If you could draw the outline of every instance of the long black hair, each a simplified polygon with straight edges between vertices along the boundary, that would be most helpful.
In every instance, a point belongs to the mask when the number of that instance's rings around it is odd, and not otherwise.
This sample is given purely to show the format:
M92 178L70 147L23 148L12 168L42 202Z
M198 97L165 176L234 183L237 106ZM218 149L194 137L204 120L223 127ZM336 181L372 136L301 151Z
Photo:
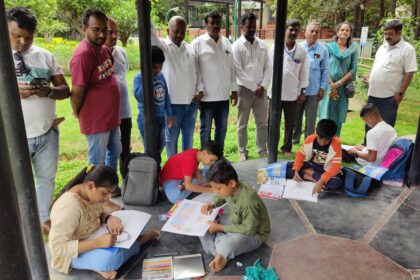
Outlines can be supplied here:
M114 169L108 166L101 164L97 165L91 165L84 168L72 179L66 184L58 195L54 202L55 203L61 195L68 191L73 187L79 184L86 182L91 181L95 183L96 187L104 187L112 191L115 189L118 183L118 176Z

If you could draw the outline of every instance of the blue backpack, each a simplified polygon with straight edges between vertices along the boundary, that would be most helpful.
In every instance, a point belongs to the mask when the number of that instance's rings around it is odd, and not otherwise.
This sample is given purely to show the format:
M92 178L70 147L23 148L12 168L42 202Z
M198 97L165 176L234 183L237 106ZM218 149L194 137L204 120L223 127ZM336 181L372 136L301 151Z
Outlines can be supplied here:
M351 197L364 197L368 196L373 189L381 186L381 182L358 171L348 167L344 167L342 170L344 175L344 189L345 193Z
M397 139L390 147L387 154L384 159L383 163L380 165L383 165L385 161L387 161L387 157L390 152L397 150L401 151L399 157L393 158L390 162L388 159L387 165L388 171L383 175L382 180L390 179L395 180L406 180L411 161L412 154L414 145L412 141L408 139Z

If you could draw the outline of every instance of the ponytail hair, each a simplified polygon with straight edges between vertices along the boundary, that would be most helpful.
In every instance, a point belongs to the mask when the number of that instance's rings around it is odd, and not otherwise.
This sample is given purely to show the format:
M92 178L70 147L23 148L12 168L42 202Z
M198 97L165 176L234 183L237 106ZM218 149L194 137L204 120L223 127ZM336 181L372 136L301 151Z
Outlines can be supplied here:
M86 167L85 167L72 179L66 184L57 196L53 203L54 204L58 199L62 195L73 187L77 185L85 182L92 181L98 187L104 187L112 191L115 189L118 182L118 176L114 169L108 166L102 164L96 165L96 166L92 164Z

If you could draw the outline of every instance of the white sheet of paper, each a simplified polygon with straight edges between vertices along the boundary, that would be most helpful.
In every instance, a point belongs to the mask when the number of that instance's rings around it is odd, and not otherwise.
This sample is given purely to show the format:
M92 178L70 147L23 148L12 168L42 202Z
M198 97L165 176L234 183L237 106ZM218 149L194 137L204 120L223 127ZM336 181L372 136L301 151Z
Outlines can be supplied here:
M354 146L346 145L342 144L341 146L343 147L341 148L347 151L354 148Z
M284 189L284 187L285 179L283 184L279 182L279 184L270 183L262 184L258 192L259 196L263 198L276 199L281 199Z
M215 193L203 193L199 195L192 199L194 201L200 202L203 203L207 203L212 201L215 195Z
M184 199L162 228L162 231L170 232L178 234L188 235L193 236L204 236L207 231L209 227L208 221L214 221L219 211L222 206L214 209L210 215L201 214L201 207L206 204L192 200Z
M286 198L300 200L315 202L318 202L318 194L312 195L313 187L314 189L315 184L314 182L302 181L299 182L292 179L286 181L286 185L284 189L283 196L283 198Z
M146 213L134 210L122 210L113 212L112 215L118 217L122 222L124 228L122 233L117 237L117 241L113 247L117 247L122 248L129 249L137 239L149 220L151 215ZM100 228L91 235L88 239L93 239L101 236L108 233L107 227L103 224ZM118 241L121 240L121 242Z

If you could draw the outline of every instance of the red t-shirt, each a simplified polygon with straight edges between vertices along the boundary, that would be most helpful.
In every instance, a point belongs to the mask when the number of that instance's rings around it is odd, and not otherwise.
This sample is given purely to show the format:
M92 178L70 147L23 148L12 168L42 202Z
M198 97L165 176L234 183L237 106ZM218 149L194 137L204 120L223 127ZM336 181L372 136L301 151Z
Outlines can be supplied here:
M200 150L196 149L189 149L173 156L169 158L169 159L161 170L159 180L161 186L169 179L174 180L183 180L186 175L192 177L196 172L198 168L197 153Z
M120 98L119 87L115 77L112 62L112 54L103 46L100 51L95 49L84 39L75 50L70 61L70 67L72 83L73 86L82 86L86 88L84 100L79 113L79 122L81 133L86 134L94 134L109 131L119 126L120 121L119 114L119 107Z

